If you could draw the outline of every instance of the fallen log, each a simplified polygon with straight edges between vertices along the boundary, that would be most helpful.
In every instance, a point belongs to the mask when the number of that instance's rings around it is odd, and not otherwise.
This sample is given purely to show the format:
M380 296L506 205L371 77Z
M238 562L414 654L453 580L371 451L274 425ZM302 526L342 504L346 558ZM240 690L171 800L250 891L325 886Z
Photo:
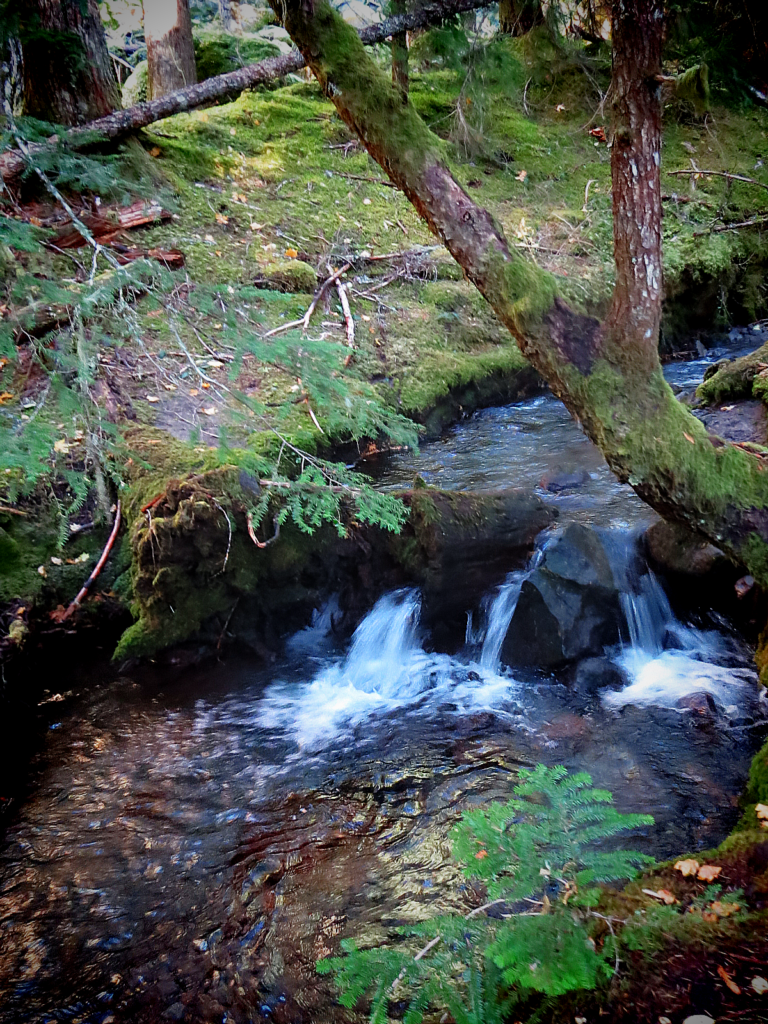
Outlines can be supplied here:
M287 54L270 58L235 71L210 78L197 84L111 114L65 132L61 138L72 148L84 148L103 139L115 139L182 112L186 112L225 99L232 99L244 91L285 76L304 67L306 62L299 52L294 50ZM488 6L487 0L427 0L418 10L394 16L360 31L359 36L366 45L379 44L394 34L426 27L452 16ZM19 176L28 164L19 150L9 150L0 155L0 176L6 183ZM60 138L54 135L47 143L29 147L32 154L40 149L58 145Z

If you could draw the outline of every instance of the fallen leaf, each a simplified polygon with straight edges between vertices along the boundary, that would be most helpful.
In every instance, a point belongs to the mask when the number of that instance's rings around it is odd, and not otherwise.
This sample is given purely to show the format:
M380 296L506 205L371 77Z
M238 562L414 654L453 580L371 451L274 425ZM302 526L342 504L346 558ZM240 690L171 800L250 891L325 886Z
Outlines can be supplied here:
M561 104L556 105L555 110L557 112L563 112L567 109L566 108L564 104L560 103Z
M189 392L190 396L195 397L199 394L199 390L195 388L189 390Z
M371 205L371 201L369 197L368 199L367 197L363 199L363 205L367 205L365 206Z
M213 243L215 240L213 236L209 234L204 235L204 239L206 242Z
M14 398L14 394L6 391L0 394L0 403L7 401Z
M45 566L44 565L40 565L37 570L38 574L45 578L46 576L47 578L47 570Z
M671 905L677 902L676 896L666 889L661 889L656 891L648 889L642 889L643 893L652 897L660 900L666 904Z
M203 408L202 412L207 415L210 416L216 415L217 411L216 407L210 406L212 407Z
M298 255L298 251L292 247L285 250L285 256L291 259L295 259Z
M727 903L719 901L716 901L711 904L710 911L718 917L728 917L738 912L741 909L739 904L729 902Z
M604 126L600 126L590 130L589 134L595 138L600 142L607 142L607 139Z
M489 856L487 850L482 849L475 855L475 859L482 860Z
M211 385L207 382L203 382L201 385L202 388L207 390L208 389L209 389Z
M148 402L152 403L156 403L160 401L159 397L152 395L147 395L146 398Z
M690 859L676 861L673 869L680 871L683 876L686 877L694 875L698 872L700 866L697 860Z
M221 213L216 213L215 216L216 222L223 225L227 225L229 222L229 218Z
M755 811L758 819L764 820L768 820L768 805L760 803L755 805Z
M232 137L236 136L236 129L234 128L230 128L229 132Z
M70 450L70 446L65 439L58 439L54 444L54 450L59 453L67 454Z
M757 976L752 979L751 984L752 989L759 995L765 994L768 990L768 980L760 976Z
M709 882L713 881L722 873L722 867L714 865L705 865L700 867L697 874L698 880Z
M736 406L734 405L725 405L727 406L722 406L720 410L721 411L725 412L733 410Z
M177 386L174 384L166 383L163 385L165 389L169 391L173 391L177 390Z
M60 566L63 564L63 560L60 558L55 556L51 556L50 560L53 565Z
M161 153L160 147L154 146L150 151L150 155L155 158L159 157Z
M207 368L221 368L225 365L217 359L210 359L207 364Z
M517 181L524 182L528 175L527 171L523 169L515 176Z
M725 970L722 966L718 966L717 971L718 974L731 992L737 995L741 995L741 989L738 985Z
M696 443L694 438L686 432L683 432L683 436L692 444Z

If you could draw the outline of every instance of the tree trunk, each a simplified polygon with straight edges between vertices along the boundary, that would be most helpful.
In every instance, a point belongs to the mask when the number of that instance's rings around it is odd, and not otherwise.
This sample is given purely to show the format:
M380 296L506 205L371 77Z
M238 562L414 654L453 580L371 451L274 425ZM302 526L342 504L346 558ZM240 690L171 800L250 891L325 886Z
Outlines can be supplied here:
M230 32L232 27L231 0L218 0L219 14L222 22L223 28L225 32Z
M287 54L266 59L233 72L220 75L152 101L138 104L125 110L121 110L66 133L67 145L75 149L91 144L94 134L115 139L177 114L239 95L242 91L287 75L305 66L304 58L296 49ZM409 31L430 26L450 16L483 7L487 0L426 0L418 8L367 27L360 32L360 38L365 45L381 43L399 31ZM0 154L0 177L6 182L18 177L26 167L24 156L16 150L8 150ZM32 146L32 153L51 146Z
M613 0L614 98L618 136L612 150L617 277L616 292L606 324L574 312L558 297L555 279L510 247L497 221L459 186L446 166L443 145L366 53L354 31L322 0L270 0L341 117L440 238L519 343L520 348L601 449L612 471L658 511L699 531L747 566L762 586L768 585L768 474L760 458L708 434L705 426L677 401L663 377L657 349L661 298L660 105L657 80L663 23L662 0Z
M24 88L24 113L42 120L65 125L80 125L120 108L120 92L108 51L97 0L21 0L19 7L19 35L22 46Z
M144 26L147 49L148 71L148 93L150 101L195 84L197 80L189 0L146 0L144 7Z
M392 67L392 81L400 90L404 98L408 98L409 90L409 58L407 32L402 30L392 36L391 45ZM406 13L406 6L403 0L396 0L392 5L393 13L397 15Z
M544 19L540 0L500 0L498 13L499 21L499 28L502 33L517 36L523 36L536 26L543 23Z

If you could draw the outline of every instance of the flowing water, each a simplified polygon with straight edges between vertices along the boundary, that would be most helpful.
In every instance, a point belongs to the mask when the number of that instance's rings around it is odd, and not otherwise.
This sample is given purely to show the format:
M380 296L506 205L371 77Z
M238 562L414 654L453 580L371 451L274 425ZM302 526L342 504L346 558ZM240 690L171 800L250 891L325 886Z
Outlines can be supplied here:
M418 590L384 594L347 643L334 634L335 604L319 609L313 625L288 640L281 660L267 669L234 660L161 678L158 673L111 680L40 708L49 729L31 793L8 828L0 854L0 1022L298 1021L327 1022L357 1019L335 1005L329 983L314 972L315 960L337 950L340 936L384 939L395 925L463 904L462 883L450 858L449 830L463 809L508 796L517 768L543 762L591 771L596 783L613 791L621 810L651 812L657 823L633 838L633 845L660 856L711 846L732 827L750 758L763 730L764 714L748 647L723 622L678 622L660 583L643 563L629 527L649 520L647 509L605 472L596 453L554 399L540 398L518 406L481 413L417 455L400 456L387 472L389 484L417 471L455 488L536 484L546 473L582 473L583 484L547 495L561 507L561 517L600 524L622 597L623 638L599 661L554 675L509 672L500 666L500 649L524 581L542 553L488 592L480 608L468 608L464 647L452 654L436 650L421 620Z

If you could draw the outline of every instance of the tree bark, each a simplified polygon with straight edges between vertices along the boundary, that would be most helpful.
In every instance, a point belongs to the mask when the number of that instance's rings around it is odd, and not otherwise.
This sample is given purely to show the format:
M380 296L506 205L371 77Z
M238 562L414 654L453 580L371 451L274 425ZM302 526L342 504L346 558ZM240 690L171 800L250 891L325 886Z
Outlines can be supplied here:
M24 113L42 120L65 125L80 125L120 108L120 92L108 50L96 0L21 0L19 7L19 35L22 46L24 89Z
M528 33L536 26L543 23L544 18L540 0L500 0L498 12L500 33L522 36Z
M401 31L393 34L391 42L392 68L392 81L400 90L404 98L408 98L409 90L409 59L407 31ZM395 14L405 14L406 6L404 0L396 0L392 5Z
M459 186L447 167L443 145L366 54L357 36L323 0L270 0L288 31L343 119L440 238L519 343L520 349L582 424L617 476L662 514L696 529L749 568L761 585L768 585L768 475L762 459L709 435L704 425L677 401L663 377L657 349L661 296L660 105L657 80L663 23L662 0L613 0L614 98L618 139L612 150L617 286L606 324L572 311L558 295L554 279L510 247L497 221Z
M231 0L218 0L219 13L222 23L223 28L225 32L230 32L232 27Z
M144 26L147 49L148 73L148 94L150 100L157 99L177 90L194 85L197 81L189 0L148 0L144 5Z
M177 114L239 95L242 91L276 79L301 69L305 64L303 56L296 49L288 54L271 58L229 73L211 78L193 86L103 117L66 134L67 144L73 148L92 144L94 135L115 139ZM451 15L477 9L485 5L485 0L428 0L415 11L395 16L361 31L360 38L367 46L382 42L398 31L409 31L435 23ZM0 176L5 181L11 181L23 172L26 165L23 156L17 151L12 150L0 154ZM33 153L40 150L40 146L31 148Z

